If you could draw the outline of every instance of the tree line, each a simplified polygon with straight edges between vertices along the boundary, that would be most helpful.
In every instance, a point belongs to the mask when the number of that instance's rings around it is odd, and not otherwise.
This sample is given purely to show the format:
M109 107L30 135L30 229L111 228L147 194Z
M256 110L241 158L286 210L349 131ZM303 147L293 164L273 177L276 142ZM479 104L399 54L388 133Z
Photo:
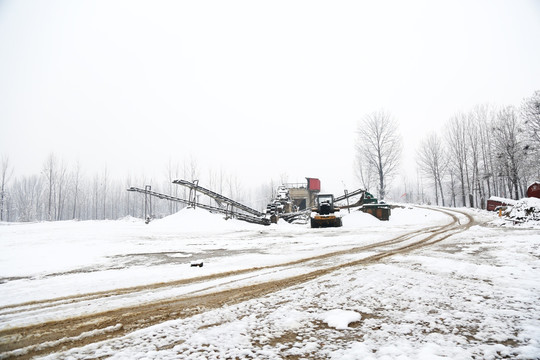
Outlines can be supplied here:
M469 111L457 113L446 121L442 131L429 133L421 141L416 151L416 161L418 173L416 184L409 184L404 180L404 194L396 198L404 197L407 201L421 203L432 203L444 206L464 206L485 208L487 199L493 196L516 199L525 197L528 185L540 178L540 91L536 91L531 97L525 98L519 107L513 106L497 107L479 104ZM358 178L365 188L375 188L380 199L385 199L388 185L396 175L401 147L398 124L387 112L381 111L366 115L358 125L357 158L356 170Z
M122 180L112 177L107 167L91 175L85 174L80 163L68 163L51 152L42 165L41 173L27 176L14 177L14 168L6 155L1 158L0 177L0 221L24 222L41 221L118 219L128 216L144 218L145 198L143 194L127 191L128 187L151 185L153 191L187 199L190 191L171 182L176 179L198 179L203 176L205 181L202 185L248 205L263 208L271 197L272 191L267 184L248 192L237 176L222 169L210 169L204 172L194 157L187 157L181 162L169 160L158 180L142 176L127 175ZM153 217L161 217L175 213L184 207L181 203L152 199L150 212ZM212 200L202 196L199 201L214 205Z
M104 168L102 172L90 176L84 175L80 163L68 164L51 152L44 162L40 173L27 176L13 178L14 168L6 155L2 159L2 191L0 195L0 221L53 221L73 219L87 220L92 219L115 219L128 215L141 216L139 200L132 194L127 193L126 189L130 182L130 176L122 182L111 178L108 169Z

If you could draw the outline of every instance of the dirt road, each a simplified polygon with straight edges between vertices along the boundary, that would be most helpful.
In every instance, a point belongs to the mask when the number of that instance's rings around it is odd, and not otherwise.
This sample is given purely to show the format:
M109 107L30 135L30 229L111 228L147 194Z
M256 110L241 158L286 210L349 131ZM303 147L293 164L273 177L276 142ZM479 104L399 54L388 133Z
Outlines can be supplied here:
M149 291L157 292L188 285L199 284L203 285L200 289L178 296L155 301L139 303L110 310L72 317L57 321L45 322L27 326L10 328L0 331L0 358L17 358L24 359L68 349L123 335L127 333L172 319L185 318L208 310L257 298L276 291L306 282L346 267L367 265L392 255L408 252L441 241L454 234L467 230L475 222L470 215L456 211L437 209L450 217L452 221L446 225L429 227L370 245L341 250L276 265L253 268L188 279L79 295L13 305L0 309L3 314L22 314L40 311L51 311L59 307L83 306L89 303L106 302L110 299L127 296L136 297ZM276 272L284 272L281 278L267 281L262 275ZM290 270L300 267L306 270L299 274ZM358 254L358 260L350 261L350 254Z

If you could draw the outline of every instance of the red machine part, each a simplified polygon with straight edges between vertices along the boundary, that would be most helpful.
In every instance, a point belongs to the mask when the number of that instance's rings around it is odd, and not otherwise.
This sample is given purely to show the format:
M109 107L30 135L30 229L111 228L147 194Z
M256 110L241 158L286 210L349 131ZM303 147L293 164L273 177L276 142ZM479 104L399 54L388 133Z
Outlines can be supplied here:
M313 191L320 191L321 187L320 184L320 180L316 178L306 178L308 182L308 190Z

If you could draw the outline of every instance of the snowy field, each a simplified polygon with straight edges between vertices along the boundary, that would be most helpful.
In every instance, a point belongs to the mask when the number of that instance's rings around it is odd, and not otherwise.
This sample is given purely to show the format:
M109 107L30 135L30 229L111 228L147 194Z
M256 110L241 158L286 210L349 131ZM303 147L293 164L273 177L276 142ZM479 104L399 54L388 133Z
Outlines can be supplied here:
M319 270L332 269L307 281L278 289L245 301L200 311L192 316L171 319L105 340L78 347L53 348L54 352L44 356L48 359L387 359L540 359L540 228L501 226L495 214L468 210L476 220L470 227L431 245L352 265L356 261L413 243L418 238L404 237L402 243L377 246L380 242L422 232L427 227L444 226L453 222L452 216L431 209L415 208L396 208L388 222L381 222L370 215L358 212L345 215L340 229L317 229L281 222L267 227L231 220L199 210L186 209L172 216L147 224L132 218L115 221L75 221L28 224L0 224L0 359L29 354L39 346L33 345L13 350L8 345L12 338L6 335L10 330L132 306L137 306L185 296L196 296L289 278ZM455 213L461 226L469 221L464 214ZM108 329L98 331L115 331L124 325L120 322ZM69 344L70 339L59 338L58 344ZM117 289L137 289L118 293ZM196 263L203 263L203 267L191 267ZM84 301L69 300L84 297Z

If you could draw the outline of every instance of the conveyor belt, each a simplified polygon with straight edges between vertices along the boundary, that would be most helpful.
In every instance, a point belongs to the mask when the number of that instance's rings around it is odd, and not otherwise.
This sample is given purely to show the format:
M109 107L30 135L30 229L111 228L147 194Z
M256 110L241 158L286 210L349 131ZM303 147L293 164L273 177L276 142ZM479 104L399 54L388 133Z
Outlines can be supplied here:
M334 202L336 202L344 200L348 198L365 192L365 190L363 189L358 189L356 190L343 195L336 198L334 198Z
M197 203L196 206L212 212L222 213L233 217L237 219L252 223L264 225L270 225L270 220L266 218L253 216L244 214L234 211L228 210L225 208L221 208L199 203ZM126 190L130 191L137 192L154 196L158 198L182 203L188 205L192 205L192 202L184 199L156 192L135 187L131 187Z
M244 211L255 216L260 217L264 216L265 214L257 210L251 208L245 205L235 201L222 195L193 183L185 180L174 180L173 183L179 185L185 186L191 190L194 190L210 197L220 204L225 204L230 206Z

